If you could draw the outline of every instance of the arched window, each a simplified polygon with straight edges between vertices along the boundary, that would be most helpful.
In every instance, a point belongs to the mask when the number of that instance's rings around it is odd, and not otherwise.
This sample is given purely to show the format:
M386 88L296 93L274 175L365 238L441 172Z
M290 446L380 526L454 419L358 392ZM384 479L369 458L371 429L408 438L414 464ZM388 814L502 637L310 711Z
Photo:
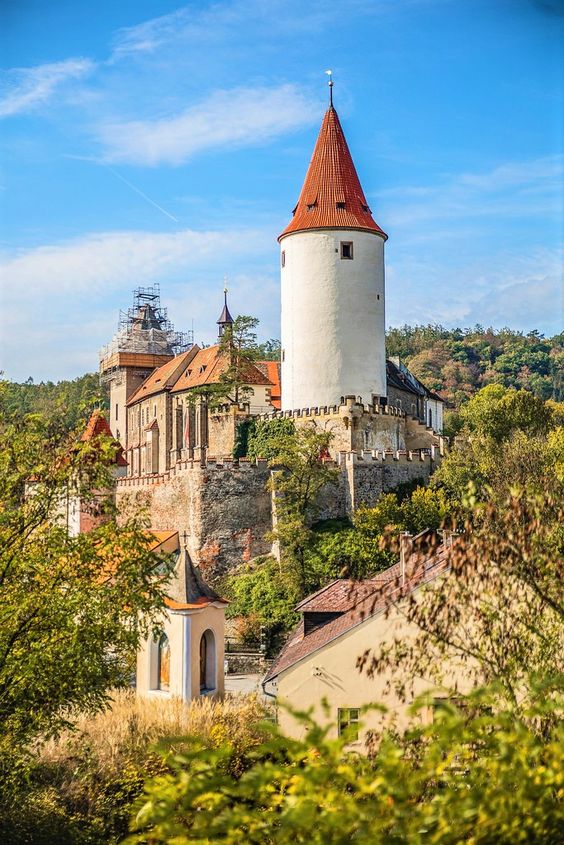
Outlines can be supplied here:
M200 693L206 693L216 690L216 659L215 638L212 630L208 629L203 634L200 641Z
M164 691L169 691L170 685L170 645L167 635L163 634L158 641L157 664L157 689Z

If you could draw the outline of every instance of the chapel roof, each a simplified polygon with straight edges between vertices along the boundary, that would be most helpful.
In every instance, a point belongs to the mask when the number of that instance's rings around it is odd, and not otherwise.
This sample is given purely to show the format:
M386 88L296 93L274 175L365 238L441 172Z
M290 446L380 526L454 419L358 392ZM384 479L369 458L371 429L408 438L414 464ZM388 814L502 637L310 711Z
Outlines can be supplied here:
M330 228L357 229L375 232L387 240L387 236L374 220L363 191L336 111L332 104L325 114L301 192L295 209L293 218L281 234L279 240L292 233L311 229Z
M304 613L312 612L337 613L336 617L325 623L306 632L302 619L294 629L265 678L265 683L308 656L329 644L360 624L386 610L390 603L409 596L413 591L449 569L449 557L445 547L441 546L433 553L415 556L412 565L407 565L404 581L400 563L396 563L372 579L360 581L335 581L319 592L307 598L296 607Z

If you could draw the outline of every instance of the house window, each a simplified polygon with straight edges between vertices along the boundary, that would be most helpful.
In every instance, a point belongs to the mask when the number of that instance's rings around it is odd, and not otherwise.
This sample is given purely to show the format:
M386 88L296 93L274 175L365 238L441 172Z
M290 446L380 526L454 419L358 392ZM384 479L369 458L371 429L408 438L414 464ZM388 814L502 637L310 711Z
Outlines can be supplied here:
M284 267L285 267L285 250L282 250L281 255L281 266Z
M359 737L359 708L338 708L338 736L346 736L349 742L357 741Z
M216 657L215 638L212 630L208 628L203 634L200 641L200 693L204 694L212 692L216 689Z
M341 259L346 259L353 260L353 242L341 242L340 246L341 248Z
M157 665L157 689L164 691L169 691L170 685L170 644L167 636L163 633L158 642Z

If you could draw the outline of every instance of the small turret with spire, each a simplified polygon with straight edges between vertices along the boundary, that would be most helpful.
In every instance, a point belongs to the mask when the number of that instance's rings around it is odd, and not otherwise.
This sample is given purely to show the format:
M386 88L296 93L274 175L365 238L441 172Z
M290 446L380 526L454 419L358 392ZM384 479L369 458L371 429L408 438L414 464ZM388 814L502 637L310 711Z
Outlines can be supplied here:
M224 284L224 306L220 316L217 321L219 329L218 335L220 339L223 335L227 326L232 326L234 322L233 318L229 310L227 300L228 287L227 286L227 277Z

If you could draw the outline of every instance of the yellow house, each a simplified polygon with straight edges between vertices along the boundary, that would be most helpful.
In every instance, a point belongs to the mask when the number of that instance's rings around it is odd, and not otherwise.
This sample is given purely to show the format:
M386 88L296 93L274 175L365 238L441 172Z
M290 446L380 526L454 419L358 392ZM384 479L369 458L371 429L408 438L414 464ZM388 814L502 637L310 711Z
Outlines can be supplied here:
M202 696L221 696L224 692L224 650L226 601L222 599L204 582L197 568L192 563L186 550L180 548L178 532L152 531L152 550L178 554L178 559L166 601L167 610L162 619L159 637L150 636L141 644L137 657L136 689L139 695L158 697L178 697L186 701Z
M447 550L442 545L434 555L419 560L414 564L399 562L371 579L356 581L337 579L296 606L303 616L263 681L264 693L276 697L279 704L287 703L295 710L312 710L315 720L321 724L333 723L333 735L348 729L352 747L360 751L364 748L368 733L392 722L398 727L406 724L409 702L400 700L390 683L390 675L384 674L371 678L357 667L357 660L378 645L400 638L406 642L419 631L406 620L401 606L413 596L416 600L421 590L429 588L449 569ZM277 719L283 732L297 738L302 738L306 729L281 705ZM410 679L414 697L437 687L430 664L428 676ZM464 687L460 668L453 663L447 667L449 682L456 680ZM362 707L374 703L382 703L389 709L385 716L377 710L361 713ZM419 718L431 717L426 710Z

